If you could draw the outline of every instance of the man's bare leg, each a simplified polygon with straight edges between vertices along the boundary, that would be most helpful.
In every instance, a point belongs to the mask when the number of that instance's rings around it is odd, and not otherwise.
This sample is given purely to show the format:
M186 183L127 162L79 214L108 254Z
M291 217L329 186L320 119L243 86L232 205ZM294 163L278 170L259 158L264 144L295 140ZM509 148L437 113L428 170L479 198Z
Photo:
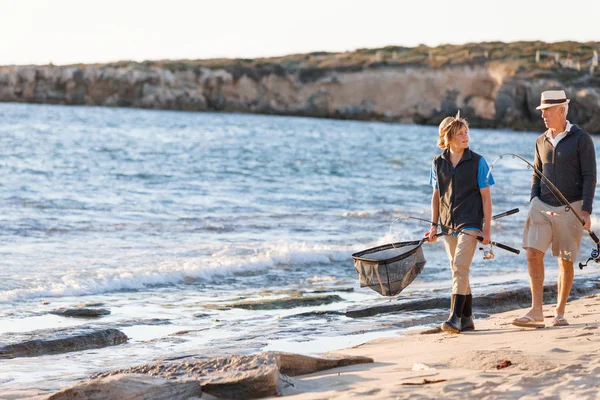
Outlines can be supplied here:
M566 304L572 287L574 276L574 269L573 262L560 258L558 258L559 273L558 277L557 288L557 297L556 316L564 316Z
M544 267L544 253L538 250L531 248L526 248L531 293L532 297L532 306L530 311L526 315L531 317L536 321L543 321L544 317L542 308L543 304Z

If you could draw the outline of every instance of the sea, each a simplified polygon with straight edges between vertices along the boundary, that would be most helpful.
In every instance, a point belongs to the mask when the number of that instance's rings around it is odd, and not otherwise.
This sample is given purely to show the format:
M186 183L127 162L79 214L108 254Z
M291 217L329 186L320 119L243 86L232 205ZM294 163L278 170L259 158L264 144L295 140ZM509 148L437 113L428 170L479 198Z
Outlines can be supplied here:
M431 192L429 177L433 157L438 154L436 126L226 113L207 113L113 108L3 103L0 108L0 346L17 334L61 328L74 329L83 326L118 328L130 338L126 344L78 352L0 360L0 390L19 388L59 388L95 373L187 354L207 355L248 354L271 350L312 354L341 349L384 336L402 335L399 322L414 321L414 327L438 314L440 323L448 310L426 310L388 313L356 319L344 315L347 310L450 295L451 274L442 239L422 246L427 263L418 278L400 294L390 299L360 285L351 254L380 245L423 238L429 224L409 217L429 219ZM519 132L503 129L470 129L471 149L485 156L496 184L491 188L494 215L518 207L521 212L494 221L491 239L519 249L528 206L532 171L509 152L532 160L537 132ZM474 296L528 286L526 258L494 247L495 259L483 260L484 247L477 250L471 268L471 283ZM325 304L249 309L231 307L234 303L310 297L327 295ZM50 313L58 308L107 308L111 314L93 319L64 317ZM556 279L556 261L547 255L547 284ZM587 259L593 242L585 236L579 260ZM599 267L591 265L575 274L597 276Z

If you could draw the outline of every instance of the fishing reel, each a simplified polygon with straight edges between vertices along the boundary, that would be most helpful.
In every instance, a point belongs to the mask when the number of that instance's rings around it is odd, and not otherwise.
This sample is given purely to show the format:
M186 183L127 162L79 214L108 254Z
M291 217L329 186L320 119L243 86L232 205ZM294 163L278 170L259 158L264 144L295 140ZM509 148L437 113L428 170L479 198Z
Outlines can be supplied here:
M600 244L597 244L597 248L596 249L592 249L590 258L584 263L586 264L580 263L579 264L579 268L582 270L589 262L593 260L597 263L600 263Z
M494 246L490 245L489 249L487 249L483 247L479 247L479 250L483 251L483 259L485 260L489 260L494 259L495 256L493 251L493 247Z

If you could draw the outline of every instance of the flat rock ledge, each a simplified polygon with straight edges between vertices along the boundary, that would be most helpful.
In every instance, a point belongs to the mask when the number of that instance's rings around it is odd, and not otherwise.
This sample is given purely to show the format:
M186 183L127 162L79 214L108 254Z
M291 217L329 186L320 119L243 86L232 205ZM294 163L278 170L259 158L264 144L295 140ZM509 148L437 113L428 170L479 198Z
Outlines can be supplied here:
M116 329L98 329L87 327L80 327L78 328L68 328L41 330L28 332L24 334L7 333L0 336L0 359L8 359L20 357L32 357L51 354L55 354L99 348L117 345L127 342L128 338L124 333Z
M327 369L357 364L372 363L373 359L366 357L315 357L283 352L266 352L254 355L237 355L207 359L194 356L173 362L165 361L95 374L89 380L80 382L73 386L62 390L50 396L47 400L72 400L96 398L109 399L152 399L167 398L172 400L196 398L205 393L218 398L233 399L255 399L280 395L284 386L291 384L289 376L305 375Z
M238 308L252 310L264 310L289 309L299 307L311 307L329 304L334 302L338 302L343 300L339 295L301 296L296 296L274 299L269 299L239 302L224 304L210 304L205 307L212 309L223 309Z
M372 306L351 308L344 313L345 317L354 318L370 317L380 314L437 309L447 309L450 305L450 296L406 301L402 297L392 302L380 302ZM477 310L486 313L494 313L507 311L515 309L528 307L531 303L530 288L523 288L511 289L479 296L473 299L473 307ZM571 293L572 298L577 298L600 290L600 281L593 278L586 277L575 279ZM556 301L557 288L555 283L551 285L545 285L543 294L545 303ZM427 324L431 322L418 320L413 325ZM401 327L409 327L409 323Z
M110 310L101 308L91 308L79 307L77 308L59 308L49 312L51 314L68 317L87 318L97 318L105 315L109 315L111 312Z
M144 375L129 374L127 375L116 375L89 381L79 383L69 388L60 391L48 397L49 400L103 399L110 400L131 400L136 399L153 400L176 399L200 399L202 392L200 382L194 380L186 381L175 381Z
M309 356L291 353L277 352L271 352L279 358L279 368L280 372L288 376L294 376L305 375L329 369L365 363L374 363L373 359L369 357L355 356L325 357L319 357Z

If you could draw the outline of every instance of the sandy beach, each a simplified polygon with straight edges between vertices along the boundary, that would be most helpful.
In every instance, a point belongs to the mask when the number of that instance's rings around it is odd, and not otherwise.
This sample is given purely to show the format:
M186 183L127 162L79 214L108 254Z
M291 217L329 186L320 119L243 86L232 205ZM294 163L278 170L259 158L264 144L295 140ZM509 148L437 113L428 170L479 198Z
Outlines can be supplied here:
M476 320L476 331L455 335L444 333L422 334L423 329L411 331L405 336L380 339L335 353L348 355L372 357L376 363L340 368L292 379L293 386L288 386L284 393L290 399L347 399L368 397L374 399L427 398L480 398L484 399L513 398L529 399L550 398L566 398L589 399L600 398L600 293L569 302L566 315L571 326L552 327L553 305L544 306L546 328L540 329L526 329L512 326L512 319L523 314L526 310L515 310L493 315L483 320Z
M567 316L570 326L552 327L554 305L546 305L544 309L546 327L539 329L517 328L510 323L514 318L524 314L526 309L512 310L476 320L476 331L459 334L448 334L433 328L416 328L397 336L382 338L353 347L320 355L326 357L349 356L363 356L372 358L375 362L331 369L308 375L292 377L282 375L279 386L282 396L291 400L368 398L376 399L431 398L452 398L503 399L507 398L534 399L600 399L600 294L593 294L568 303ZM51 392L32 388L28 390L2 391L0 399L46 399ZM208 394L205 398L217 398Z

